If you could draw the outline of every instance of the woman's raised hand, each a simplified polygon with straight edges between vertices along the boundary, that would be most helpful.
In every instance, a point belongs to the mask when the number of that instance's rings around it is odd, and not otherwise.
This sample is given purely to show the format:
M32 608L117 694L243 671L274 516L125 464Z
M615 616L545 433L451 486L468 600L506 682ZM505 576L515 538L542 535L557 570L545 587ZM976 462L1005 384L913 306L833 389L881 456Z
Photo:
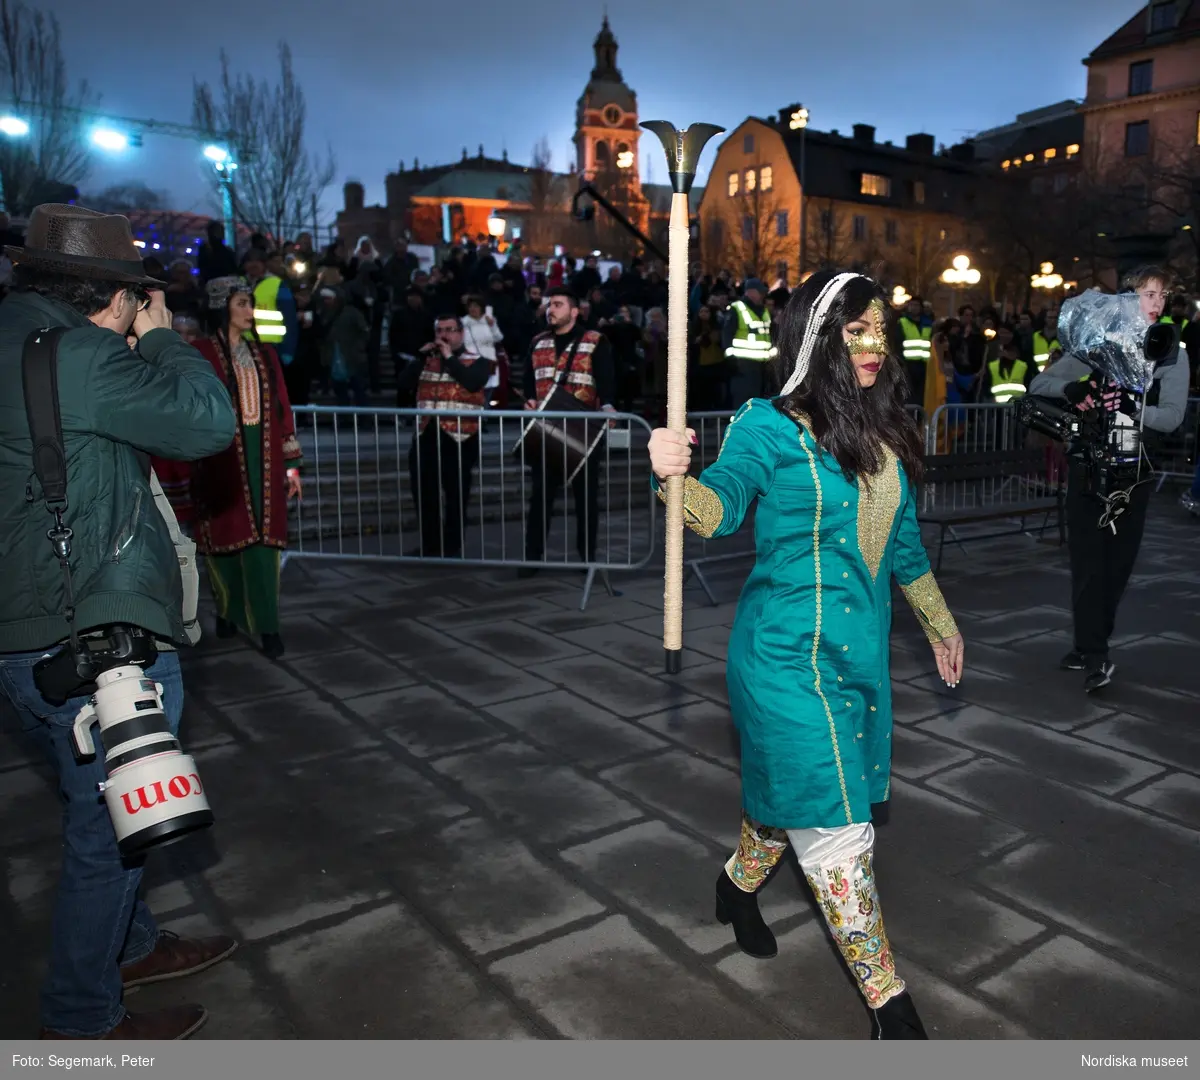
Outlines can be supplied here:
M694 429L687 429L686 437L668 428L656 428L651 435L648 449L653 472L660 479L687 474L691 458L691 446L697 444Z

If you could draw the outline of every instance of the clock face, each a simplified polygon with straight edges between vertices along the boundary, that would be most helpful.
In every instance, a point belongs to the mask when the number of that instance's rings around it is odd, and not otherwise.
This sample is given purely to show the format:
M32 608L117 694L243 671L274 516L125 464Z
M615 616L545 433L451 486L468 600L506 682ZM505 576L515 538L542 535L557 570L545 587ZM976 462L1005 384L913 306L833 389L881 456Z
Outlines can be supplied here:
M617 126L620 122L622 118L621 110L615 105L610 105L604 109L604 117L606 122L611 126Z

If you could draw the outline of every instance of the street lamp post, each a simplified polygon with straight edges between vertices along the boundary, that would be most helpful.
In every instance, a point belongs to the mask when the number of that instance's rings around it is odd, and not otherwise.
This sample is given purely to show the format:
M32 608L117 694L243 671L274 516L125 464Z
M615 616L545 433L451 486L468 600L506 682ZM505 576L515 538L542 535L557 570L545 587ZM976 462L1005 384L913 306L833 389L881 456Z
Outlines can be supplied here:
M807 238L806 219L807 194L806 181L806 132L809 121L809 110L801 105L790 115L789 128L800 132L800 219L799 223L800 235L800 262L797 279L802 282L806 264L806 242Z
M954 289L977 285L981 279L981 274L979 270L971 267L969 257L965 255L958 255L952 261L952 266L944 271L941 276L941 281L951 287L950 306L949 316L954 317Z
M218 177L222 201L222 212L227 242L233 250L237 250L237 240L235 230L233 199L232 195L233 175L238 166L227 149L217 145L209 145L204 148L204 156L212 162Z

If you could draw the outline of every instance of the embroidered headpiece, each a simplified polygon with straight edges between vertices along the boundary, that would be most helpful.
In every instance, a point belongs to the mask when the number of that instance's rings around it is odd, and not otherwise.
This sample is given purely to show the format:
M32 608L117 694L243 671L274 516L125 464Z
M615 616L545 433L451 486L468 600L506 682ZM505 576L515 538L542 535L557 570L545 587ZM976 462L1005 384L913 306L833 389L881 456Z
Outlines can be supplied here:
M839 293L854 279L863 278L867 280L864 275L849 272L836 275L825 285L811 308L800 347L792 374L781 390L781 396L785 396L793 392L801 383L807 374L816 342L833 303Z
M227 307L230 297L237 293L245 293L253 296L253 289L248 280L238 276L227 276L210 280L206 287L208 308L213 310L217 310Z

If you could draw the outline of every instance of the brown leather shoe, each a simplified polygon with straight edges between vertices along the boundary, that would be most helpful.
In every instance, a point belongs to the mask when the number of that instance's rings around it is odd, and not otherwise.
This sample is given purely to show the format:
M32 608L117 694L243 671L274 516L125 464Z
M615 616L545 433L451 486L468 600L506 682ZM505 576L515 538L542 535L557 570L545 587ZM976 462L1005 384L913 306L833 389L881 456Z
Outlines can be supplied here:
M121 969L123 985L125 989L182 977L203 971L231 955L237 949L237 942L231 937L221 936L192 940L182 938L169 931L161 931L154 950L145 958Z
M156 1041L179 1040L188 1038L203 1026L207 1019L207 1012L201 1005L185 1005L137 1014L127 1013L119 1024L105 1035L96 1038L100 1040L141 1040ZM87 1037L66 1035L44 1028L39 1037L44 1040L79 1040Z

